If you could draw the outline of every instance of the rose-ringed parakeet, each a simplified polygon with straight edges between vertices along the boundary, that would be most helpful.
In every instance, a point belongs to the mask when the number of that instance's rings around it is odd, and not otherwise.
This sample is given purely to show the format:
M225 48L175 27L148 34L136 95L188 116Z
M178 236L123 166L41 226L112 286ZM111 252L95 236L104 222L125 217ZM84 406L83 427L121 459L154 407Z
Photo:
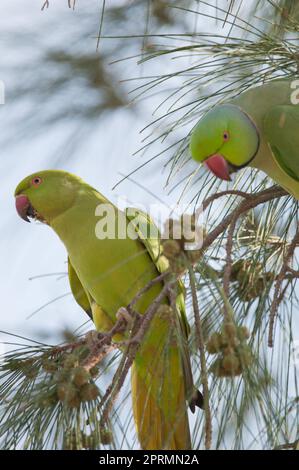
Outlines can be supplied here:
M155 228L148 216L142 212L138 212L138 223L129 211L120 212L101 194L78 177L63 171L51 170L36 173L24 179L18 186L15 192L17 210L20 216L27 221L30 216L49 225L56 233L64 244L68 254L69 278L72 292L79 305L90 315L99 331L109 331L116 322L116 314L121 307L126 307L139 291L168 267L168 261L161 253L161 245L157 230L147 231L148 227ZM188 326L186 318L182 286L178 283L177 311L167 310L169 314L155 315L137 354L132 367L131 380L133 412L140 444L143 449L191 449L191 443L187 411L187 402L193 411L196 404L200 406L202 398L200 392L196 391L193 384L187 342ZM122 222L134 232L136 236L119 238L97 236L96 227L103 222L111 208L115 218L114 223L116 228ZM140 314L144 313L163 287L162 283L153 285L141 298L135 307ZM152 238L148 238L148 233L155 234Z
M299 198L299 81L287 79L277 79L263 85L252 88L233 99L213 108L203 116L195 127L191 135L190 148L191 154L194 160L203 163L218 177L229 182L231 174L247 166L262 170L297 199Z

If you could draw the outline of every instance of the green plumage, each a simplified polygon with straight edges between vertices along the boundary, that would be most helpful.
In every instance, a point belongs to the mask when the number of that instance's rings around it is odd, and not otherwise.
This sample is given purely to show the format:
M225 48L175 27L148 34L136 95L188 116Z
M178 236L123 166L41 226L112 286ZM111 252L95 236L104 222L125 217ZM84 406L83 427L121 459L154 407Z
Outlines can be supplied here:
M37 175L32 175L21 182L16 191L16 196L25 195L40 217L52 227L66 247L69 260L69 276L71 288L76 301L92 317L97 329L101 331L108 331L116 321L116 314L120 307L126 307L139 291L168 267L167 259L162 255L159 234L153 223L147 215L139 211L138 218L130 211L120 212L98 192L78 178L65 172L53 171L37 173L42 182L38 188L31 183ZM177 312L168 313L155 316L135 359L132 369L132 393L133 409L139 440L143 449L185 449L191 447L190 435L187 412L187 400L191 400L195 391L193 385L187 342L188 327L186 318L182 285L178 283ZM135 237L101 239L97 236L99 228L105 229L105 218L110 210L115 216L113 226L117 230L121 222ZM139 313L143 314L164 286L160 283L155 285L143 295L135 307Z
M190 149L192 156L196 161L205 162L216 175L226 180L225 176L248 165L264 172L296 198L299 199L299 81L294 79L277 79L263 85L252 88L233 99L218 106L209 111L198 123L191 135ZM219 166L222 157L229 165L226 171L223 163ZM223 139L224 132L227 132L228 139ZM208 165L214 155L214 161Z
M291 98L297 96L291 85L295 80L276 80L264 85L249 90L241 95L237 98L231 101L231 103L241 107L254 121L259 131L261 140L259 150L257 154L251 163L251 166L261 170L268 174L275 181L298 199L299 197L299 104L292 104Z

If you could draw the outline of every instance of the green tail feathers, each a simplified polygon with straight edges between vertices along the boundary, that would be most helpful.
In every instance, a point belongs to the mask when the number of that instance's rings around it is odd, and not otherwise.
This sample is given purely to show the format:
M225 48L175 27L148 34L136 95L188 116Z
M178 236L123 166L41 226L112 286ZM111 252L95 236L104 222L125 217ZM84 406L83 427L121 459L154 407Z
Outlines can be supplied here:
M170 450L191 449L191 442L187 409L187 396L185 375L183 365L181 347L176 332L176 322L169 318L172 310L166 305L162 313L157 313L133 364L131 378L133 411L139 440L142 448L146 450L157 450L165 449Z

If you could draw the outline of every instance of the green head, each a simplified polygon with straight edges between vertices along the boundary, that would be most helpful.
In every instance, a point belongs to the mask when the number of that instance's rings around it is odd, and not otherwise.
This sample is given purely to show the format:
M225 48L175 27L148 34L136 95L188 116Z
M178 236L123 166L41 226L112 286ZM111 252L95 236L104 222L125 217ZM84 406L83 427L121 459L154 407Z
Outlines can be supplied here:
M82 180L76 176L64 171L54 170L48 170L35 173L27 177L19 183L15 191L16 205L17 212L24 220L29 221L29 218L34 218L49 224L54 219L72 206L78 193L78 189L82 184Z
M248 165L254 158L259 148L260 139L257 127L248 115L238 107L233 105L219 105L214 108L205 115L198 123L192 132L190 144L190 149L193 159L199 162L204 162L207 167L218 177L225 180L230 180L230 174Z

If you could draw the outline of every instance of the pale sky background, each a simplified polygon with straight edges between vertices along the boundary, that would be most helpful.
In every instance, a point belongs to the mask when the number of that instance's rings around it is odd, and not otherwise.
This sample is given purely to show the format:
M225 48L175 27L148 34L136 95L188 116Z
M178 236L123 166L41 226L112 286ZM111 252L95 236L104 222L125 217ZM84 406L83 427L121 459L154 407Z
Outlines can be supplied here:
M14 190L19 181L33 172L56 167L79 175L115 202L124 197L133 204L147 205L158 202L154 197L131 182L124 182L112 192L112 188L120 179L122 174L126 174L145 160L133 155L142 145L142 139L146 134L140 135L140 130L151 121L154 104L160 102L161 94L142 101L133 110L129 107L106 114L93 123L92 131L84 137L74 158L64 158L64 151L58 146L63 142L72 143L65 139L76 120L72 115L55 129L44 128L39 134L29 132L19 139L18 135L23 126L24 107L31 106L33 112L42 122L47 112L42 102L32 105L29 97L17 106L12 107L12 92L23 86L23 81L31 74L40 75L42 84L43 70L32 70L32 61L53 44L60 44L62 49L80 46L81 50L95 51L101 4L98 0L77 1L75 12L69 9L65 0L51 0L49 8L41 12L40 7L43 1L35 0L0 0L0 42L1 59L0 78L5 84L6 102L0 109L1 136L9 136L9 141L2 148L0 161L2 178L1 191L1 204L2 210L1 225L0 284L3 290L2 301L1 329L33 337L38 329L51 333L59 330L64 326L78 325L86 318L70 295L50 305L29 319L30 314L52 299L69 292L67 278L58 280L56 276L46 277L32 281L28 279L37 275L65 271L66 254L63 245L49 228L40 224L26 224L17 216L14 205ZM163 171L164 158L134 175L135 179L170 206L177 201L180 189L169 197L164 187L168 171ZM146 66L137 66L135 59L111 66L111 70L117 79L141 76L146 73ZM80 26L88 14L93 20L89 22L95 27L82 43ZM136 32L144 31L144 24L136 24ZM109 47L108 40L104 40L99 50ZM150 62L150 73L154 74L156 63ZM209 21L204 21L203 29L210 31ZM8 69L12 64L16 68L13 76ZM151 152L158 151L161 147L152 145ZM109 4L120 4L118 0L110 0ZM120 85L130 91L131 84ZM189 168L194 168L194 164L190 163ZM112 56L111 62L118 57ZM59 164L57 153L59 148ZM152 138L159 134L154 133Z
M31 68L35 58L54 44L60 44L62 49L76 47L82 50L95 51L101 4L100 0L78 0L75 11L68 9L66 0L50 0L50 8L41 12L42 0L0 0L0 78L5 84L6 102L0 108L0 139L5 141L0 150L0 164L1 176L0 199L1 214L0 225L1 242L0 247L0 266L1 306L0 329L31 338L54 342L65 327L75 329L88 319L70 295L50 304L28 319L33 312L57 297L70 293L67 277L53 276L30 280L32 277L45 274L66 272L66 253L62 244L53 231L46 226L37 223L27 224L18 217L13 196L16 185L26 176L39 170L54 168L60 168L79 175L115 202L124 197L134 205L157 203L156 199L145 190L127 181L112 191L113 187L121 177L144 161L140 157L132 155L143 145L140 130L151 121L154 107L161 99L160 95L142 101L133 110L129 107L108 113L93 123L92 131L83 136L80 146L75 146L73 159L61 147L62 142L71 143L66 138L76 123L76 116L70 116L62 123L52 129L45 128L38 134L29 132L20 138L19 134L23 127L24 107L28 106L41 122L48 110L42 101L31 105L30 96L17 107L13 101L13 95L16 89L22 89L24 80L31 74L41 78L41 85L45 71ZM172 205L177 201L180 189L168 196L164 186L168 170L163 171L163 158L133 176L167 204ZM116 79L137 77L148 72L146 66L139 67L134 60L111 66ZM88 13L94 28L82 43L81 29ZM216 31L215 22L201 19L201 31ZM150 67L152 75L157 65L151 62ZM0 333L0 340L7 341L7 336ZM152 147L152 151L158 151L160 143ZM119 84L126 89L130 89L130 84ZM104 41L100 48L110 47ZM121 3L116 0L108 0L109 3ZM11 74L11 65L16 72ZM191 162L188 168L195 168ZM164 73L160 69L156 69L158 73ZM136 24L137 31L140 24Z
M32 337L39 330L45 330L49 332L59 331L64 326L77 326L87 318L70 296L52 304L35 315L30 319L26 319L31 313L52 299L69 291L67 278L58 280L56 276L29 281L30 277L42 274L65 271L66 252L63 246L54 233L47 227L40 224L26 224L16 215L13 193L18 182L26 176L38 170L56 167L56 158L55 151L59 142L72 124L71 118L57 130L50 132L46 129L37 137L31 136L20 141L11 140L3 149L0 161L2 177L1 192L1 253L0 282L3 291L2 302L1 329ZM143 190L131 183L124 183L112 193L112 187L120 178L121 173L125 174L141 161L130 156L141 146L140 129L146 125L151 117L149 107L148 114L144 103L140 111L120 110L101 117L80 148L77 158L60 162L58 167L79 175L115 202L119 196L126 196L129 201L142 203L157 202ZM93 15L98 19L100 1L79 1L74 12L68 9L66 2L53 0L48 10L40 12L40 1L34 0L18 1L14 0L2 1L0 5L1 52L1 63L11 62L20 64L18 75L11 78L15 87L22 84L23 67L27 75L31 65L30 56L36 56L53 41L68 40L69 46L76 41L76 28L80 22L80 15L89 8L94 11ZM138 174L138 180L166 200L163 188L165 177L160 169L153 172L146 171ZM10 113L11 76L4 76L0 68L0 78L5 82L6 102L0 109L1 133L7 132L6 116ZM92 35L96 35L96 30L90 32L90 37L83 46L95 52L96 43ZM23 45L20 32L28 32L33 38L32 42ZM69 35L65 35L65 22L69 17L72 22ZM39 103L34 111L43 118L43 103ZM18 135L18 118L14 115L15 131ZM39 70L32 70L32 73L39 74ZM20 112L20 126L22 117Z

